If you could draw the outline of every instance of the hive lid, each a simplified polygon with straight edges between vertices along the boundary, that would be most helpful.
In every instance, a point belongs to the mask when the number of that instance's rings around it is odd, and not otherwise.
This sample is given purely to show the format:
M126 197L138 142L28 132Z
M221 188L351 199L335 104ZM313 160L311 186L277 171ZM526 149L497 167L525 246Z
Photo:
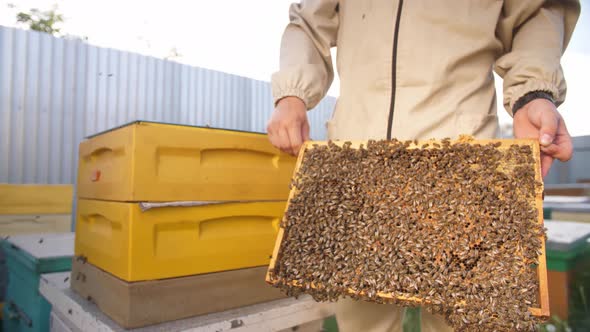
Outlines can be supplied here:
M545 226L547 229L547 249L564 252L572 251L576 251L579 247L583 247L587 246L587 241L590 237L590 224L578 222L566 221L545 220Z
M264 202L280 202L284 200L258 200L254 201L250 200L233 200L231 201L184 201L162 202L142 202L138 203L142 212L157 208L172 207L192 207L212 205L223 204L249 203Z
M15 260L26 266L31 270L41 273L60 271L68 270L71 266L71 259L74 253L74 238L75 236L73 232L67 233L54 233L36 234L18 235L8 237L2 241L2 246L7 257Z
M590 203L590 197L582 196L572 196L550 195L545 195L544 199L544 203L546 204L553 203L551 204L568 203Z
M205 129L218 130L246 133L264 135L266 133L243 130L222 128L219 127L203 126L185 124L166 122L161 122L141 120L136 120L127 123L104 130L85 137L88 139L105 134L106 133L120 129L128 126L137 125L162 125L171 126L188 127Z
M590 213L590 203L585 202L567 203L544 202L544 207L549 209L553 211L567 212L578 213Z

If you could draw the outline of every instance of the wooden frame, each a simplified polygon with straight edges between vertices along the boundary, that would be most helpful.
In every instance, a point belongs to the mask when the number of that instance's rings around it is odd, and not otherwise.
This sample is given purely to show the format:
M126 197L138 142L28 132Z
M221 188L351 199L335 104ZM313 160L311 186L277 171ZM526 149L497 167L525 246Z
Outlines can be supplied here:
M531 146L535 160L535 180L542 183L540 159L540 148L537 140L529 139L496 139L476 140L466 136L461 136L459 139L451 140L451 144L458 143L481 144L495 143L500 142L500 149L506 149L514 144ZM530 311L534 316L545 317L550 317L549 299L547 279L546 252L545 243L545 239L542 238L541 254L539 256L539 264L537 267L537 271L539 283L539 308L530 307ZM270 271L274 270L279 251L284 234L284 229L280 227L276 240L268 270L266 276L266 283L273 284L270 275ZM316 145L320 146L329 144L327 141L308 141L302 147L297 159L293 175L295 177L301 166L302 161L306 151ZM543 225L543 187L539 188L536 187L535 197L536 207L538 211L538 223ZM439 140L428 140L410 144L409 149L418 148L424 144L437 142L440 144ZM395 299L420 303L422 299L414 297L407 297L399 296ZM289 194L286 210L288 210L290 203L296 193L296 189L294 186ZM358 148L362 143L365 147L368 141L351 141L353 148ZM382 298L390 299L394 298L389 294L380 292L376 294ZM346 141L334 141L335 144L342 146ZM356 294L355 290L349 289L349 293ZM286 218L286 214L282 218Z

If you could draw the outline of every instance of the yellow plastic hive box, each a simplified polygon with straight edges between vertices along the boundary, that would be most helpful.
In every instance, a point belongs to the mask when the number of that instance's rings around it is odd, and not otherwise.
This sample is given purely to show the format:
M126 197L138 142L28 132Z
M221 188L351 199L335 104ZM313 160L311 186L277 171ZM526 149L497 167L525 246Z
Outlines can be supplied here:
M49 214L47 215L0 215L0 237L21 234L41 233L64 232L71 232L71 226L72 216L68 214Z
M213 200L287 200L290 181L296 159L273 147L265 134L150 122L136 122L96 135L85 140L79 145L78 197L104 200L137 202L146 201Z
M39 185L19 184L15 185L11 184L0 184L0 215L35 215L70 214L72 205L73 189L72 185Z
M0 184L0 236L5 236L29 233L60 232L69 232L71 229L71 212L73 192L73 187L70 185L58 185Z
M286 205L286 201L276 202L227 203L185 207L156 207L143 212L138 203L114 202L78 199L75 250L76 256L83 256L92 264L126 281L152 280L268 265L279 226Z

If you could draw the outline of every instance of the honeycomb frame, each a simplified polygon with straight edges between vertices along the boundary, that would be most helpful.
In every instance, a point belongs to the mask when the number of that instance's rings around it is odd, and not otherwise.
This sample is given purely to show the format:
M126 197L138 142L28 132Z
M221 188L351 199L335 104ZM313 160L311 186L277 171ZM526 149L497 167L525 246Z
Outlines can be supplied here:
M450 140L450 144L462 143L486 145L487 144L497 144L497 149L504 150L515 144L521 146L530 146L534 160L535 180L542 185L535 187L535 206L538 214L537 221L542 227L543 223L543 190L540 166L540 148L537 140L529 139L493 139L481 140L466 136L462 136L457 139ZM539 291L538 297L539 307L530 307L529 309L532 315L538 317L545 318L550 316L548 292L546 259L545 238L541 238L541 249L538 258L537 272ZM285 231L281 223L273 252L266 276L266 282L273 285L278 282L272 278L272 272L277 262ZM297 160L293 176L296 177L301 168L303 159L308 151L312 150L316 146L321 146L328 145L329 141L308 141L302 147ZM442 140L428 140L426 141L412 141L406 149L413 149L442 144ZM424 300L418 297L412 297L396 296L395 300L412 305L421 305ZM352 149L357 149L362 145L367 147L367 141L354 141L350 142L340 141L334 141L333 143L342 147L345 143L350 143ZM288 211L291 201L297 194L297 189L294 185L290 191L286 209ZM388 293L378 292L376 295L386 301L395 299ZM359 295L352 289L348 289L349 295ZM292 285L296 287L304 287L293 282ZM287 218L286 212L283 219ZM311 288L316 288L312 284Z

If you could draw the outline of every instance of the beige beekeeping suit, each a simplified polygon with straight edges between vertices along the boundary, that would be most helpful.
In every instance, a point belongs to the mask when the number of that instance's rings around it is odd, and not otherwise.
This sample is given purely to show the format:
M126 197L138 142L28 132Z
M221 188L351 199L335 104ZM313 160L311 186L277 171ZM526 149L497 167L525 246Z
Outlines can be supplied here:
M343 140L381 138L415 139L441 138L469 134L479 138L493 138L498 128L493 69L504 79L504 107L511 114L515 101L531 91L549 92L558 105L565 99L566 87L560 61L578 18L580 9L578 1L510 0L451 0L310 0L291 5L290 22L283 35L279 71L272 76L272 86L275 102L286 96L298 96L310 110L324 97L333 79L333 71L330 47L337 47L337 69L341 80L340 93L333 115L327 124L329 138ZM392 305L378 305L360 302L342 301L337 304L337 318L341 331L400 331L402 309ZM444 331L448 329L439 317L423 314L423 331Z

